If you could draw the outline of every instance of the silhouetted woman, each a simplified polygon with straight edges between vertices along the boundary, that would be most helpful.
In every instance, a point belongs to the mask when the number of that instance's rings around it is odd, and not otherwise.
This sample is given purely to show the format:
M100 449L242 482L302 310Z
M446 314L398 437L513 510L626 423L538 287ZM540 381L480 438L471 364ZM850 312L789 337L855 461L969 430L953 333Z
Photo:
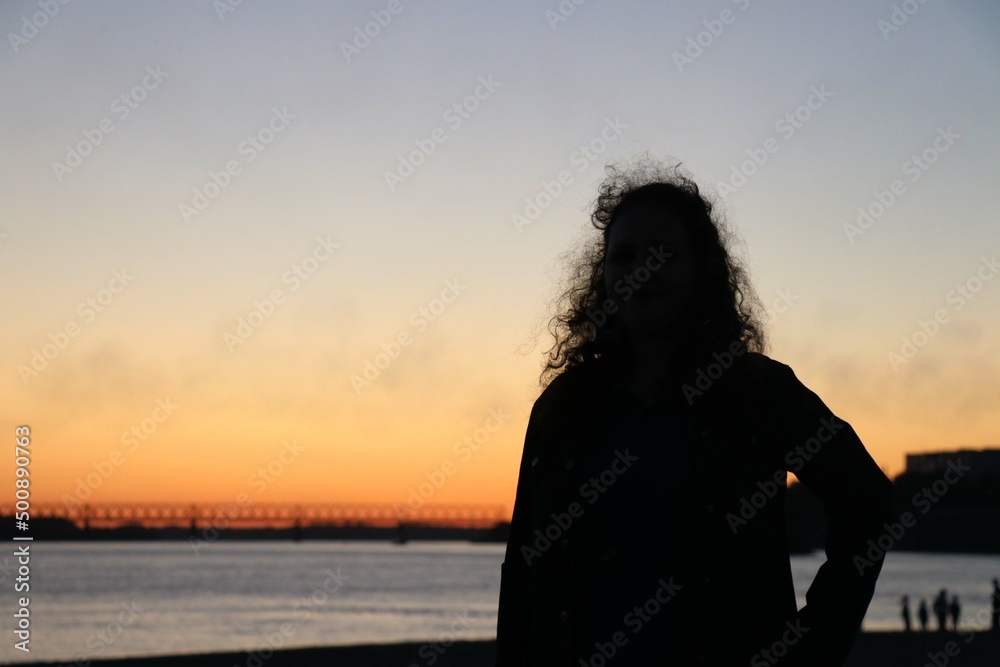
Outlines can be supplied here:
M545 386L529 417L501 583L497 646L499 666L660 665L841 665L869 605L884 556L878 539L891 517L891 485L848 423L841 420L783 364L766 357L760 311L746 274L727 250L727 237L711 204L680 170L645 160L627 171L609 167L591 218L598 232L564 295L564 307L549 326L555 337L542 378ZM826 558L806 594L807 605L797 611L786 536L784 504L785 470L793 471L823 502L829 522Z

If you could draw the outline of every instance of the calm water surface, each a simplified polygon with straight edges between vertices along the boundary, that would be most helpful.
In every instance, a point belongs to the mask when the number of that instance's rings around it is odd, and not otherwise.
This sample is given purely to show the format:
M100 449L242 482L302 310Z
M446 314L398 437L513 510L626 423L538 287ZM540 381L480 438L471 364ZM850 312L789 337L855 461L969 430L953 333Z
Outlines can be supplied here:
M31 583L31 654L15 650L9 630L0 651L2 662L60 660L73 665L78 659L228 650L258 651L275 645L280 647L494 637L503 545L448 542L415 542L404 545L375 542L216 542L195 553L187 543L33 543ZM899 597L910 594L914 615L921 596L929 600L942 587L959 596L963 606L962 623L969 627L985 627L987 618L977 613L988 608L991 578L1000 576L1000 557L945 554L889 553L864 628L871 630L900 629ZM805 602L805 590L825 556L818 554L791 558L800 607ZM9 556L1 576L9 610L15 606Z

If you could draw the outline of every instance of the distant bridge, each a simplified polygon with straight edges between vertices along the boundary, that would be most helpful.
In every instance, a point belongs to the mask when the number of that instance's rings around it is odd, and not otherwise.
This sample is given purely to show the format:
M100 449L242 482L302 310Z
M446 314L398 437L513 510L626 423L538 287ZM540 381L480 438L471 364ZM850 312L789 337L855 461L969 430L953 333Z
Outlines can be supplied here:
M250 500L242 503L33 503L29 510L30 519L55 518L71 521L80 528L111 528L129 525L140 525L148 527L182 526L196 529L213 527L224 528L347 526L396 527L407 525L489 528L509 520L504 507L496 505L471 505L425 504L416 509L403 504L361 504L339 503L310 504L282 503L256 503ZM1 503L0 516L10 517L15 514L14 503Z

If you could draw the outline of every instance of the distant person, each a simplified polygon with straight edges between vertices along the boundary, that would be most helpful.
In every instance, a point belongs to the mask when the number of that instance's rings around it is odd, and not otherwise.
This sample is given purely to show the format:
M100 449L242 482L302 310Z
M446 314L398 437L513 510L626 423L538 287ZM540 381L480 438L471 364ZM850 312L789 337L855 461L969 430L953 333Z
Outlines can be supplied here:
M893 520L892 486L851 426L837 416L784 364L765 356L764 315L745 270L731 252L730 234L711 201L681 169L645 161L627 170L609 167L590 218L597 231L575 267L550 330L555 338L527 426L500 588L496 664L501 667L607 664L612 667L661 664L725 666L768 663L780 654L783 665L833 666L842 664L861 625L883 563L884 525ZM806 606L797 611L785 529L785 472L790 470L821 499L828 517L827 559L808 588Z
M991 631L1000 631L1000 581L995 577L992 581L993 585L993 591L991 597L991 610L992 614Z
M921 599L918 611L918 616L923 633L928 631L929 613L925 599Z
M904 624L904 628L906 632L911 632L911 617L908 596L904 595L901 601L901 612Z
M949 606L949 609L952 621L952 630L957 632L961 610L958 596L954 595Z
M941 589L934 601L933 605L933 609L938 625L938 631L945 631L947 628L947 620L949 609L945 589Z

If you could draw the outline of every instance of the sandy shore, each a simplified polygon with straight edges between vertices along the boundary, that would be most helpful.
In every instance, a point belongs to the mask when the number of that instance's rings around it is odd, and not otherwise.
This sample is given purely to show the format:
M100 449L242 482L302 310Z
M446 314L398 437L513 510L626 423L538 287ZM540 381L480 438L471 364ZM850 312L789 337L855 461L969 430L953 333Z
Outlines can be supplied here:
M93 667L331 667L425 667L430 664L425 643L407 643L279 650L262 661L247 652L185 655L134 659L100 660L89 663ZM925 633L877 632L860 635L844 667L921 667L926 664L941 666L953 664L962 667L997 667L1000 663L1000 633ZM492 667L495 653L495 642L491 641L455 642L434 663L434 667ZM56 667L67 663L27 663L37 667Z

